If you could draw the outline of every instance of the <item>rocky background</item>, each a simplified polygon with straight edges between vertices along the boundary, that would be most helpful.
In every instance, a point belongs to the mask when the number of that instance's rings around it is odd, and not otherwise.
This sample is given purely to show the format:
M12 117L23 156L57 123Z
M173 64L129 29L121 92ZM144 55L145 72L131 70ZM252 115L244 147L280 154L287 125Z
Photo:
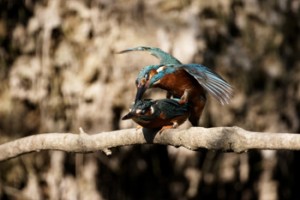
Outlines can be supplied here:
M200 63L210 67L221 75L235 87L235 94L230 105L221 106L210 96L201 120L201 126L207 127L224 126L238 126L253 131L286 132L300 133L300 2L296 0L259 1L219 0L214 1L184 0L88 0L84 1L74 0L24 0L18 1L0 0L0 143L31 135L48 132L69 132L78 133L80 127L90 134L105 131L135 127L133 122L119 120L128 109L135 96L135 77L142 66L159 63L156 59L144 51L119 55L117 51L136 46L155 46L167 51L184 63ZM300 153L289 151L252 151L241 154L216 152L203 150L195 152L182 148L154 145L139 145L112 149L113 153L109 158L100 152L89 154L68 154L60 152L37 152L0 163L0 199L183 199L267 199L300 199L299 187L300 171ZM146 93L149 98L162 98L166 93L156 89ZM180 128L186 128L191 125L187 122Z

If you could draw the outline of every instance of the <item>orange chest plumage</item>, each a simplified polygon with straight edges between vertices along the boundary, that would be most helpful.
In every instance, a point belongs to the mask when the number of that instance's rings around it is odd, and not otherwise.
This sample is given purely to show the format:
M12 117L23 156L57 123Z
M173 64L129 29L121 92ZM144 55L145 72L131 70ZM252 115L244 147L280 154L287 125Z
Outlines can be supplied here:
M179 98L184 94L185 90L188 90L190 95L196 95L198 96L205 95L205 91L202 86L198 83L196 79L194 78L184 70L177 70L173 73L167 74L154 86L156 87L164 89L168 91L174 95L175 97Z

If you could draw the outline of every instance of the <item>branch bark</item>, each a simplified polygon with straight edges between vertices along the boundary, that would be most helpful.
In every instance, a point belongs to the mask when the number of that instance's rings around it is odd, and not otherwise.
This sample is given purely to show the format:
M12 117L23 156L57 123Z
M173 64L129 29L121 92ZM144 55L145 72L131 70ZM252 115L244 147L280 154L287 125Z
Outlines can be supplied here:
M100 150L107 154L111 153L109 149L115 147L128 145L145 144L157 144L170 145L178 147L181 146L191 150L197 150L203 148L214 150L231 151L238 153L253 149L293 150L300 150L300 134L280 133L267 133L247 131L238 127L218 127L214 128L193 127L184 130L178 129L174 129L166 130L161 133L147 129L127 129L109 132L105 132L89 135L80 130L80 134L66 133L50 133L34 135L18 139L14 141L8 142L0 145L0 161L7 160L31 152L45 150L58 150L68 152L73 152L82 153L98 151Z

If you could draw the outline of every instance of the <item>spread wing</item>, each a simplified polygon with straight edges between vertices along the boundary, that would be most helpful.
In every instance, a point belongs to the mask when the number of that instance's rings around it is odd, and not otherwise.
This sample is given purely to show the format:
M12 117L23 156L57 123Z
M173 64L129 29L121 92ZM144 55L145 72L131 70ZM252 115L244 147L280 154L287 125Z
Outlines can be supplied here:
M174 66L174 67L183 69L196 79L201 86L207 91L222 104L228 104L230 100L233 95L233 90L232 86L228 83L220 76L214 72L210 69L202 65L198 64L185 64L187 65L182 65Z
M157 105L159 109L160 110L164 113L167 119L173 118L179 116L186 114L189 110L188 104L184 104L182 105L178 103L179 99L162 99L164 100L159 100L157 101Z
M140 46L139 47L129 48L119 52L117 53L126 53L132 51L145 51L150 52L150 54L154 56L160 60L160 64L181 64L181 62L176 59L176 58L169 54L163 51L159 48L152 47Z

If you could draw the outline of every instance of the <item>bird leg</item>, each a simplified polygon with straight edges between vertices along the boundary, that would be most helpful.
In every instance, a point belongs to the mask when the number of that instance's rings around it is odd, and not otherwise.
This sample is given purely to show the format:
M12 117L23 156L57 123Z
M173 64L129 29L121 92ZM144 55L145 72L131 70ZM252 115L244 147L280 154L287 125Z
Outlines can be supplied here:
M179 104L184 104L188 102L189 94L189 90L187 89L186 88L183 94L180 99Z
M168 91L166 95L166 98L169 99L172 97L172 93Z
M173 125L166 125L168 126L163 126L158 132L158 134L160 134L165 130L174 128L173 127Z
M165 130L170 129L174 129L178 127L179 126L177 122L173 122L173 124L171 125L164 126L160 129L158 133L160 134Z
M174 129L178 127L179 126L177 122L175 122L177 121L173 122L172 128L174 128Z

